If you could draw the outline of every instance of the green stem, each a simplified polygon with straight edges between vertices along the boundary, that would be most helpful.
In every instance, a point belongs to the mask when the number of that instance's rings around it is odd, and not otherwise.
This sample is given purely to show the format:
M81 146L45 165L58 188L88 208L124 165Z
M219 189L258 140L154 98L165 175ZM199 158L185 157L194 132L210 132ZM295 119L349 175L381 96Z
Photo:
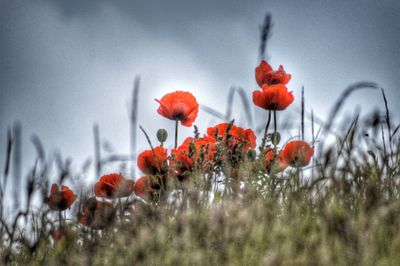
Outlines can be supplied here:
M273 111L274 117L274 134L273 138L276 138L277 130L277 121L276 110ZM277 149L276 140L275 142L274 140L274 154L276 157Z
M263 136L262 142L259 148L261 153L264 150L267 136L268 132L268 130L271 120L271 112L269 109L268 113L268 117L264 133L264 138Z
M123 217L123 214L124 210L122 204L121 198L118 198L118 204L120 213L120 217Z
M177 148L178 142L178 120L176 120L175 123L175 149Z
M59 225L61 229L62 226L62 212L60 209L59 214Z

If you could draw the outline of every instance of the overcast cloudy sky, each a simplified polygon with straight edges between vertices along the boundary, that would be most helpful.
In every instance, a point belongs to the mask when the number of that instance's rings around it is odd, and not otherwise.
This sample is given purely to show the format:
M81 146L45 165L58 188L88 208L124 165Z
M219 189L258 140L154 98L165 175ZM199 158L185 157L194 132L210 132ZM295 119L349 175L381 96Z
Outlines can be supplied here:
M93 152L92 124L97 121L100 125L101 137L110 141L119 153L129 153L129 134L128 111L134 75L141 75L141 87L139 109L139 122L153 137L157 128L164 127L172 131L173 123L156 114L157 104L154 100L167 92L179 89L191 91L200 102L223 112L227 93L231 85L243 86L250 98L255 87L254 68L258 63L259 27L267 11L272 14L274 26L268 49L273 67L283 64L293 78L289 86L299 100L301 86L305 85L306 107L324 118L334 101L349 84L362 80L375 81L386 90L392 112L399 115L400 83L400 0L320 1L249 1L227 0L179 1L33 0L0 0L0 158L3 166L7 129L16 119L22 123L24 140L23 145L25 167L33 163L33 149L28 138L35 133L42 139L48 151L58 149L66 156L71 156L76 167ZM366 113L383 104L379 91L360 91L351 96L347 105L350 109L358 104ZM197 123L201 131L218 120L201 111ZM246 126L241 106L235 103L235 115L239 124ZM143 136L138 135L138 149L148 148ZM298 99L288 112L295 112L299 105ZM182 134L188 135L193 129L186 129Z

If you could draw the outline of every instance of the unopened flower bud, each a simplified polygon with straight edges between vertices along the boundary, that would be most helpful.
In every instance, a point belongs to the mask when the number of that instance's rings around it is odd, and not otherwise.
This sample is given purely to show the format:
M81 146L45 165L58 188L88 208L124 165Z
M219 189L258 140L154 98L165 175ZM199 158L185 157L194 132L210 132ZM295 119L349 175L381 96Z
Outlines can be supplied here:
M157 132L157 137L158 141L162 143L166 141L168 136L168 134L166 130L164 129L159 129Z
M254 161L256 158L256 151L253 149L252 149L248 151L247 156L251 161Z
M276 132L272 133L271 137L271 141L274 145L278 145L281 139L279 132Z

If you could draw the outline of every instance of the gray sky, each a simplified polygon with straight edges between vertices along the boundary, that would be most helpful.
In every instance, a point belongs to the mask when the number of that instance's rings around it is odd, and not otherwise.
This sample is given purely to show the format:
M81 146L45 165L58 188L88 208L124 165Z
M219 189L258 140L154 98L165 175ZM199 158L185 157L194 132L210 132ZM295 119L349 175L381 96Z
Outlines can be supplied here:
M82 1L47 0L0 0L0 161L3 168L7 129L16 119L22 122L24 142L23 147L25 168L33 163L33 149L28 138L35 133L42 139L47 150L60 149L65 156L71 156L76 167L93 152L92 126L95 121L99 123L102 138L108 139L119 153L127 154L129 150L129 130L128 115L129 103L134 75L141 75L141 87L139 109L139 122L153 137L157 128L164 127L172 134L173 123L156 114L157 104L153 98L160 98L164 93L180 89L191 91L199 101L223 112L227 93L231 85L243 86L251 99L251 92L257 88L254 78L254 68L258 64L259 28L267 11L272 14L274 26L268 49L273 67L282 64L293 77L288 89L295 91L296 103L287 110L294 113L300 104L300 86L305 85L306 108L324 118L334 102L347 85L362 80L374 81L385 88L392 112L399 116L400 82L400 2L395 0L323 1L249 1L226 0L220 1L117 1L95 0ZM360 91L351 96L346 108L352 109L358 104L366 113L383 104L379 91ZM197 123L203 132L208 125L219 121L200 111ZM241 105L235 104L235 115L239 124L246 126ZM148 148L143 136L138 135L138 149ZM191 133L192 129L184 129L181 140Z

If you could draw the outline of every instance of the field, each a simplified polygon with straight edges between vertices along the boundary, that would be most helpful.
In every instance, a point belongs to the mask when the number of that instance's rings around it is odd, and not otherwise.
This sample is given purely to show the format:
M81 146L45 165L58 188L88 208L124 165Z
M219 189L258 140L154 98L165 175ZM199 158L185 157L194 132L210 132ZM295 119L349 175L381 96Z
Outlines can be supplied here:
M163 116L176 126L174 133L161 129L156 132L137 131L135 107L130 120L134 132L157 135L159 143L151 143L148 137L148 150L138 151L133 167L138 167L143 176L134 180L127 174L118 172L125 167L126 159L116 155L100 159L97 126L94 131L97 154L94 159L98 179L96 184L87 185L73 172L68 162L59 157L48 158L38 138L32 140L37 150L37 160L28 176L28 186L10 192L12 180L11 169L20 163L18 125L8 133L6 160L1 176L0 203L1 238L0 253L2 263L15 265L399 265L400 258L400 125L396 125L390 111L390 104L383 90L375 83L361 82L348 86L334 104L327 121L321 121L304 110L304 97L296 100L289 89L291 76L282 66L270 66L268 62L262 60L255 68L255 78L259 87L250 94L238 89L245 110L258 107L265 111L265 121L258 121L263 130L256 139L256 129L239 127L230 117L230 109L223 115L208 107L199 108L194 92L172 91L158 99L159 107L153 114ZM364 116L357 112L348 119L335 116L345 105L348 96L366 89L374 89L382 95L382 109ZM277 123L277 119L295 100L302 105L297 136L289 138L284 125ZM225 121L200 133L195 126L196 115L202 111L211 113ZM266 16L261 36L260 57L265 59L265 49L270 29L270 17ZM177 139L180 127L193 127L194 134L179 144ZM102 173L102 166L110 161L119 164L112 173ZM56 165L57 183L49 184L52 165ZM312 139L305 139L305 130L311 132ZM232 98L235 91L231 91L228 100L232 109ZM5 212L10 205L14 205L11 213ZM174 149L167 150L165 146L174 144ZM306 119L312 127L305 129ZM74 186L63 186L67 180ZM139 100L134 95L133 104Z

